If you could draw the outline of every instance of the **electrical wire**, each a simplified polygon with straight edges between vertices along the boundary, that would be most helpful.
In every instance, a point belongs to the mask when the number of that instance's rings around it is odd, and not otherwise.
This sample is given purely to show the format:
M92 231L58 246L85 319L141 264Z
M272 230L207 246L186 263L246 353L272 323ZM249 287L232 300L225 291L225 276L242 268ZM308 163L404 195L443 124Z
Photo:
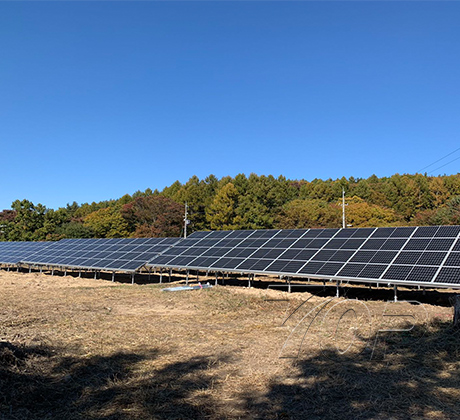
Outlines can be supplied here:
M428 165L417 171L417 173L421 173L424 170L430 167L444 159L449 156L450 156L460 150L460 148L459 148L455 150L446 155L432 163ZM458 158L432 171L433 172L437 170L458 159Z
M431 174L436 171L444 167L445 166L449 165L451 163L460 159L460 156L456 158L437 168L430 172L430 174Z

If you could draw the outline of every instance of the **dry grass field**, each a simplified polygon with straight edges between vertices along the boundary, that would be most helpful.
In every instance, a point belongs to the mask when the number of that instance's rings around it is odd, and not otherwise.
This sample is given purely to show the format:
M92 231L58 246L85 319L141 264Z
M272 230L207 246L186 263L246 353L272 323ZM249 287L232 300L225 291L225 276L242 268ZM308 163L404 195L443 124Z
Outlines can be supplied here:
M0 419L326 419L460 419L460 334L451 328L452 309L447 302L452 293L402 294L400 298L424 301L422 305L401 302L397 304L385 302L393 295L361 288L347 290L349 300L335 297L335 291L314 287L311 292L294 293L256 288L220 286L202 290L170 293L161 291L163 284L132 285L101 280L0 271ZM398 329L405 331L379 331Z

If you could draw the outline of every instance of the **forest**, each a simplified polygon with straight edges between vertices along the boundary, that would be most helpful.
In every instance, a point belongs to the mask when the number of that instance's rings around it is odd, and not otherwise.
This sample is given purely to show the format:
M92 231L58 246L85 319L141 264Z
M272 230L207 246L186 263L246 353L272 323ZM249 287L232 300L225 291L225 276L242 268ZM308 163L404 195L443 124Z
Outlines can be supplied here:
M0 211L0 241L15 241L59 240L65 238L87 238L156 237L179 236L183 234L185 202L188 206L190 224L187 229L189 233L200 230L256 229L342 227L342 189L346 196L346 222L348 226L359 227L446 225L460 224L460 174L434 177L421 174L399 174L380 178L374 175L366 179L347 178L322 180L289 180L282 176L248 175L240 174L234 177L224 177L220 179L211 174L203 180L194 175L185 183L175 182L161 191L149 189L106 201L79 204L74 202L58 209L50 209L25 199L13 201L10 209Z

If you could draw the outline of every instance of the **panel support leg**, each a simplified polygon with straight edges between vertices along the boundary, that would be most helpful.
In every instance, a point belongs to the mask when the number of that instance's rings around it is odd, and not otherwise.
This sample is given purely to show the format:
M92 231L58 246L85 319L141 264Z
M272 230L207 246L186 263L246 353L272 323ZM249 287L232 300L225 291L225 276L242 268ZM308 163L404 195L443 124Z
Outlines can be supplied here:
M40 274L42 274L42 266L40 266Z
M251 288L251 274L248 274L248 288Z
M199 279L199 270L197 270L196 273L196 280L198 283Z
M291 279L289 276L288 281L288 293L291 293Z
M64 276L67 276L67 269L65 269L64 274Z
M134 271L132 274L132 285L134 285L135 275Z
M94 274L94 278L96 281L97 277L97 272L95 269Z
M336 297L338 298L340 297L339 284L340 284L338 280L337 282L336 285Z
M453 324L454 328L459 328L460 326L460 295L455 295L454 298L454 311Z
M31 265L30 267L29 265L29 275L31 273L32 269Z
M186 285L188 285L189 281L189 270L186 270Z
M151 268L149 268L148 273L148 281L152 280L151 279Z
M169 272L169 282L171 282L172 278L172 270L170 267Z
M54 266L51 270L51 275L54 276Z
M112 272L112 282L116 281L115 280L115 272Z
M216 271L215 276L215 286L219 285L218 284L218 274Z
M394 302L397 302L398 301L397 294L397 287L395 284L394 289Z
M160 268L160 274L159 281L161 285L163 278L163 270L164 269Z
M79 271L79 278L81 278L81 274L82 272L80 269Z

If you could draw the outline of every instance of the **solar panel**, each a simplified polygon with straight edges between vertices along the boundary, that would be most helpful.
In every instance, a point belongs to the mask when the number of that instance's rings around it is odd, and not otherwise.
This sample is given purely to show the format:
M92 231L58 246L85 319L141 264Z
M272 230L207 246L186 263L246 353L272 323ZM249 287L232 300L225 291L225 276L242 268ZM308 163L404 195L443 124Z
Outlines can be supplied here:
M454 277L460 271L460 226L429 226L419 227L331 229L271 230L196 232L180 243L180 253L177 246L163 252L161 256L152 259L147 266L250 273L258 273L328 279L366 281L402 284L460 285L460 276Z
M43 265L102 270L132 272L137 270L150 260L180 240L179 238L116 238L114 239L68 239L62 240L21 260L24 263L32 265Z
M0 264L10 264L15 265L19 263L22 259L27 258L31 255L38 251L50 246L54 242L0 242Z

